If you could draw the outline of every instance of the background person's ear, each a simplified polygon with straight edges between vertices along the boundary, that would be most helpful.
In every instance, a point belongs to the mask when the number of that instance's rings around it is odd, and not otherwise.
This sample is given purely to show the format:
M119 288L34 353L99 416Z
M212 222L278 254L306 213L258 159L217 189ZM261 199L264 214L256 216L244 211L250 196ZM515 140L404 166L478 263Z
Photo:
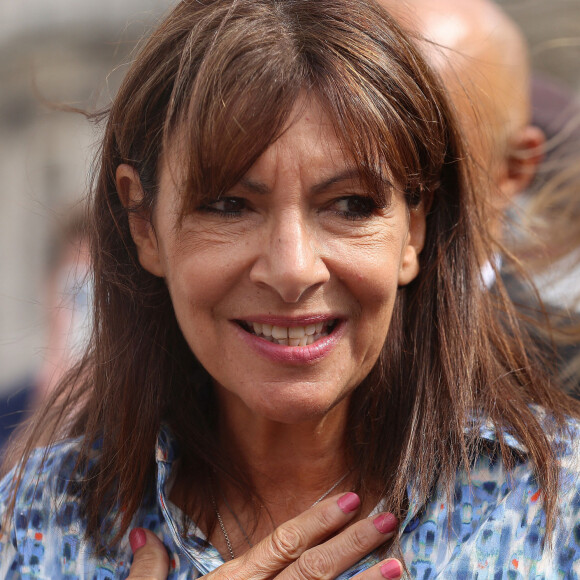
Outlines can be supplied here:
M498 182L501 192L509 199L522 192L530 185L536 174L539 165L544 157L545 135L541 129L532 125L528 125L516 131L510 140L505 163Z
M137 249L140 264L148 271L156 276L163 277L164 273L160 259L158 243L150 212L146 211L133 210L132 208L138 208L144 197L142 185L137 171L131 166L127 164L120 164L116 171L116 181L117 191L121 202L128 212L128 217L131 234Z
M418 274L420 270L419 255L423 248L425 242L426 230L426 205L430 205L423 201L417 206L409 209L409 230L402 254L398 279L398 285L403 286L411 282Z

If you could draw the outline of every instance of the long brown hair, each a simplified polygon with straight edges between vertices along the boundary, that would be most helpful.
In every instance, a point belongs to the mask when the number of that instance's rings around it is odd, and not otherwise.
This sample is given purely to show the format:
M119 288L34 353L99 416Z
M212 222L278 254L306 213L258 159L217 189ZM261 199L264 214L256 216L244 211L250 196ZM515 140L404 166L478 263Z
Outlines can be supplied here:
M95 305L94 334L89 351L49 406L54 431L49 438L82 436L80 467L97 440L102 447L92 474L80 483L89 538L99 545L114 541L101 527L101 515L123 506L115 517L121 537L153 480L155 439L163 421L169 424L181 448L184 466L194 475L196 495L188 512L211 525L208 475L215 471L246 487L248 481L232 477L233 471L215 439L216 404L209 379L180 333L165 283L140 267L129 229L128 214L116 191L115 172L120 163L130 163L138 172L146 194L142 206L128 210L145 213L155 205L160 155L177 135L185 143L188 181L183 198L184 213L206 196L214 198L234 185L283 130L299 94L306 93L319 100L373 195L383 196L387 180L395 181L404 191L410 207L422 202L430 205L418 279L399 290L391 326L379 360L352 399L347 443L360 494L379 484L390 508L397 516L404 516L407 483L415 481L421 499L425 499L438 481L451 490L458 466L466 468L480 448L476 422L490 419L496 427L505 463L514 459L501 434L508 432L526 445L543 489L549 529L553 526L557 493L557 466L548 437L529 404L544 405L558 419L573 411L571 401L551 387L530 360L505 295L483 290L480 273L482 251L487 245L481 213L455 122L440 85L409 38L383 10L368 0L183 0L150 37L134 61L115 100L104 116L107 121L92 198ZM37 420L24 451L27 458L44 424Z

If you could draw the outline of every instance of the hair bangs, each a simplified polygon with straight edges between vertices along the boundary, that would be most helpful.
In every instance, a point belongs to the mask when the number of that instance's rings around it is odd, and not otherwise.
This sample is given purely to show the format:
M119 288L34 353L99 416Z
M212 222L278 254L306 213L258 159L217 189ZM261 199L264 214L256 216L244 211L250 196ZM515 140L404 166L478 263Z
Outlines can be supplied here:
M295 43L277 13L266 3L252 6L245 2L234 2L214 27L215 31L206 47L199 46L198 31L191 30L190 50L184 50L175 82L170 106L168 110L164 143L166 148L178 142L180 158L184 166L183 199L182 213L193 211L198 205L223 195L237 183L262 154L281 134L287 125L293 107L305 82L305 72L296 53Z
M375 16L389 20L392 26L391 35L399 34L398 43L406 45L407 51L393 51L393 39L375 25L357 26L337 18L329 18L314 35L303 42L305 57L309 66L310 82L327 114L334 122L337 134L358 166L359 172L371 195L375 195L378 201L385 201L385 192L395 188L404 192L411 206L419 202L423 192L436 190L448 152L448 139L446 121L436 104L440 101L439 95L428 93L424 88L436 86L429 69L417 67L422 61L415 48L386 13L379 6L370 5L366 17L374 10L378 12Z
M388 203L387 194L394 188L404 191L410 204L418 203L424 190L432 191L439 178L445 156L446 139L440 113L434 104L438 100L420 90L425 79L417 74L416 50L392 22L391 34L400 33L399 43L407 44L408 52L392 51L392 38L387 38L379 27L354 25L361 17L349 19L328 7L290 3L240 0L232 3L217 3L222 9L209 11L212 21L203 23L205 10L198 11L196 22L185 41L168 108L165 128L164 151L178 143L183 173L180 177L183 199L182 214L189 213L201 204L217 199L231 189L289 125L291 112L301 93L318 99L335 126L337 135L352 158L370 195L383 205ZM380 7L371 6L366 14L377 12L376 17L391 19ZM305 21L313 22L316 11L316 26L306 26ZM206 31L200 39L200 27Z

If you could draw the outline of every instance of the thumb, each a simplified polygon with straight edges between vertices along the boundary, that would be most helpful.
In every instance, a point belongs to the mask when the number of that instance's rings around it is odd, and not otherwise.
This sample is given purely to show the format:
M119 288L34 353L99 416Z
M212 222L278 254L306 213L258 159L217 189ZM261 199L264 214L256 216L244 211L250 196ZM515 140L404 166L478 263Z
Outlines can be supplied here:
M130 532L129 539L134 556L130 571L130 574L127 580L166 580L168 575L169 567L169 557L166 549L157 536L148 530L141 528L135 528Z

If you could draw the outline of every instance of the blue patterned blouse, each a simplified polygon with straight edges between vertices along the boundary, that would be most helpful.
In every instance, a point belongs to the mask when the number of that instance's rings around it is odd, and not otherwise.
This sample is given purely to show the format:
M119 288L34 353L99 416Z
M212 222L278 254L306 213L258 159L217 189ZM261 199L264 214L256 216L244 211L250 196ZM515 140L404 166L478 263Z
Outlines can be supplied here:
M560 511L551 550L544 542L545 515L542 509L541 494L528 462L524 460L507 476L500 460L482 453L473 467L470 483L463 471L457 472L454 499L449 505L442 490L438 490L427 505L419 506L412 500L408 517L401 526L401 542L405 560L413 578L498 580L509 579L580 579L580 443L574 436L580 432L580 423L570 422L570 436L563 437L557 447L562 469ZM71 440L52 447L42 465L43 450L38 450L27 463L24 483L19 487L15 509L10 515L11 527L0 534L0 579L102 580L124 578L128 575L132 556L127 536L123 538L119 546L104 557L96 557L83 539L84 524L79 515L79 500L75 493L73 470L79 447L79 440ZM183 514L167 500L167 488L176 454L169 431L164 429L159 435L156 453L157 465L157 485L134 518L133 526L150 528L162 539L170 554L170 580L200 577L222 564L222 558L213 547L205 545L203 533L196 528L184 539L179 532ZM350 578L377 561L372 554L340 576L341 580ZM9 474L0 485L0 502L5 513L11 478ZM481 438L490 442L495 440L493 428L482 428ZM512 439L508 443L522 451L517 442Z

